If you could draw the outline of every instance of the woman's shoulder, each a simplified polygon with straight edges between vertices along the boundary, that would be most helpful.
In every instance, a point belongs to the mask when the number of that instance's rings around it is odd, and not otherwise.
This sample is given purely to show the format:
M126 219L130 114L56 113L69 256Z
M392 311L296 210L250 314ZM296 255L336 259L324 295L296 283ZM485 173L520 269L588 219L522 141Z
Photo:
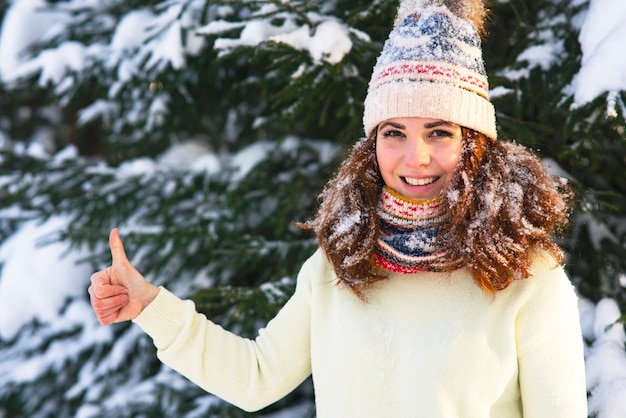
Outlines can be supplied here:
M552 253L545 249L540 247L535 246L529 249L530 253L531 267L531 272L538 271L549 271L561 269L563 268L563 266Z
M522 278L515 280L511 283L511 291L518 293L525 293L529 295L542 294L571 293L574 288L565 270L565 266L561 264L549 251L541 248L533 248L531 251L531 257L530 276L526 278Z
M318 247L313 254L308 257L303 264L302 269L311 269L319 271L323 271L332 270L332 266L330 262L329 258L321 247Z
M323 283L336 282L336 277L332 266L328 257L321 247L318 247L314 253L307 259L305 261L300 269L298 276L298 282L308 282L309 286Z

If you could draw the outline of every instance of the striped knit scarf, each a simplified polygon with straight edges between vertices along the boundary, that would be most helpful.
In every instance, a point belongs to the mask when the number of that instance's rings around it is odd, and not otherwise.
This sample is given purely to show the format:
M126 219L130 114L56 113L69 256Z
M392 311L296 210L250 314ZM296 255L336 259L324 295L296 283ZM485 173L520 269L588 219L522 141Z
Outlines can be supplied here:
M377 209L379 218L380 234L374 253L373 261L378 267L391 272L409 274L424 271L449 271L459 268L458 264L446 259L446 250L436 241L442 226L447 220L447 215L445 211L445 202L443 198L438 198L431 200L413 200L403 197L385 186Z

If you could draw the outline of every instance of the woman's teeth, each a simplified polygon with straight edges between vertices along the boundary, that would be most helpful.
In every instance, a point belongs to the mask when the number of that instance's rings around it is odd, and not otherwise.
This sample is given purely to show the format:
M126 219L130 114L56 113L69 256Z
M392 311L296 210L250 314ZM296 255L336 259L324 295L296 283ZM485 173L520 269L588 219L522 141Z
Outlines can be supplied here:
M424 178L416 179L417 178L404 177L404 181L408 184L414 186L422 186L430 184L436 181L437 177Z

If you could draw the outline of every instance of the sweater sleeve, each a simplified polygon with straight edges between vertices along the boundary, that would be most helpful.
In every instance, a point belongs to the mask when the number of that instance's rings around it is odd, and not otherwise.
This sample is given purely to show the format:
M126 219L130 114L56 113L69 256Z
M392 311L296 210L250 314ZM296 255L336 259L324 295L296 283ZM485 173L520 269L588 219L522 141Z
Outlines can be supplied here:
M534 277L527 279L529 283L527 297L519 312L516 323L516 337L518 349L519 377L524 418L550 417L555 418L587 418L587 406L583 346L577 302L577 296L571 283L562 268L550 265L553 261L544 256L534 265L535 271Z
M295 293L275 317L258 334L255 340L246 339L230 333L197 312L192 301L180 299L163 287L157 297L134 321L153 339L159 359L207 391L247 411L258 410L278 400L293 390L311 374L310 347L310 289L314 263L309 259L303 266L299 274Z

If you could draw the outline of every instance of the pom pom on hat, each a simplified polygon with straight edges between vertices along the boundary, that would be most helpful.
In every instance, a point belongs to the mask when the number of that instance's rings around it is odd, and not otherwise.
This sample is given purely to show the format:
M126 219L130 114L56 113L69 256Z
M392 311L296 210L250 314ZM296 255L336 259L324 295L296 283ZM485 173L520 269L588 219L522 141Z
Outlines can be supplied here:
M457 0L406 0L401 1L397 12L397 16L394 25L398 24L402 18L419 10L429 7L443 6L447 7L449 11L460 18L471 22L474 26L477 33L482 39L486 33L485 22L488 13L483 0L467 0L463 1Z
M483 133L496 139L495 110L489 99L487 78L482 57L480 34L484 33L484 22L486 10L482 1L473 0L463 1L437 0L407 0L400 3L395 24L375 65L365 101L363 122L366 136L381 122L394 117L421 117L445 120Z

